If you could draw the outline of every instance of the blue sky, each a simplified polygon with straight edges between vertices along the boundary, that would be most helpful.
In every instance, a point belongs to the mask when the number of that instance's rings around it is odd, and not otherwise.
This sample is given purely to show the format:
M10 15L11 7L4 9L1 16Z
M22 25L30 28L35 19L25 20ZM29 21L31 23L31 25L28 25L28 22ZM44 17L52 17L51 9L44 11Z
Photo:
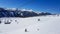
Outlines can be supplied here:
M60 0L0 0L0 7L7 8L21 8L19 9L23 8L28 9L32 9L36 11L47 12L56 13L60 13Z

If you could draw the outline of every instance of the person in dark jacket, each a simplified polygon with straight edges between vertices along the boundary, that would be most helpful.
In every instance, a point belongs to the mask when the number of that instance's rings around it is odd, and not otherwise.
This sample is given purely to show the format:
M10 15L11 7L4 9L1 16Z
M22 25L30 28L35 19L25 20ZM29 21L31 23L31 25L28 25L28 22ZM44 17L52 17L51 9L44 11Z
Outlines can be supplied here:
M37 20L40 21L40 19Z
M1 25L1 20L0 23Z
M25 32L27 32L27 29L25 29Z

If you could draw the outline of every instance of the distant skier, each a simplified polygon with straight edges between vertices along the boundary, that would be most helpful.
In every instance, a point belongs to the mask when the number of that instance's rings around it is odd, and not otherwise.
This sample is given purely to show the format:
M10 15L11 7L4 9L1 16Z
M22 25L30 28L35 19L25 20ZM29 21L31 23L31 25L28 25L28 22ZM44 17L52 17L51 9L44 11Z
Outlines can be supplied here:
M25 32L27 32L27 29L25 29Z
M16 20L15 21L18 25L19 22Z
M1 25L1 20L0 23Z
M38 31L40 30L38 29L37 29Z
M59 15L60 14L56 15L59 16Z
M37 20L40 21L40 19Z

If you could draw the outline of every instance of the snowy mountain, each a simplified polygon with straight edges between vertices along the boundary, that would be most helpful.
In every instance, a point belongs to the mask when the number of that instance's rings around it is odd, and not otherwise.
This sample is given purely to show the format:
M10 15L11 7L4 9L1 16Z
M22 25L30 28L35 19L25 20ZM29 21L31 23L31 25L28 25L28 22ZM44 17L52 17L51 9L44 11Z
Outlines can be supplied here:
M0 18L0 34L60 34L60 15L58 14L56 15L56 14L53 14L53 15L51 13L48 13L48 12L40 12L40 13L35 12L30 10L26 10L24 9L24 11L23 10L18 10L18 9L4 9L4 8L0 8L0 17L2 17L2 18ZM19 18L19 17L29 17L29 18ZM32 16L35 16L35 17L32 17ZM9 17L8 19L7 17ZM47 15L47 16L46 16ZM4 18L3 18L4 17Z
M7 9L1 8L0 9L0 17L29 17L38 16L49 15L53 15L51 13L45 12L47 13L41 12L42 13L37 13L31 10L27 10L23 9L24 10L19 10L16 8L11 8L13 9L9 8Z

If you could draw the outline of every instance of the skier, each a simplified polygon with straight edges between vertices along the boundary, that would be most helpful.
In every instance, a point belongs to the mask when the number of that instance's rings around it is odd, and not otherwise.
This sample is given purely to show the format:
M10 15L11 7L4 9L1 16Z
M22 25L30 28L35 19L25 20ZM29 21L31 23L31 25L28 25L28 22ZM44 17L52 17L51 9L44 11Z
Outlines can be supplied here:
M40 21L40 19L37 20Z
M27 29L25 29L25 32L27 32Z
M38 31L40 30L38 29L37 29Z
M1 20L0 23L1 25Z

